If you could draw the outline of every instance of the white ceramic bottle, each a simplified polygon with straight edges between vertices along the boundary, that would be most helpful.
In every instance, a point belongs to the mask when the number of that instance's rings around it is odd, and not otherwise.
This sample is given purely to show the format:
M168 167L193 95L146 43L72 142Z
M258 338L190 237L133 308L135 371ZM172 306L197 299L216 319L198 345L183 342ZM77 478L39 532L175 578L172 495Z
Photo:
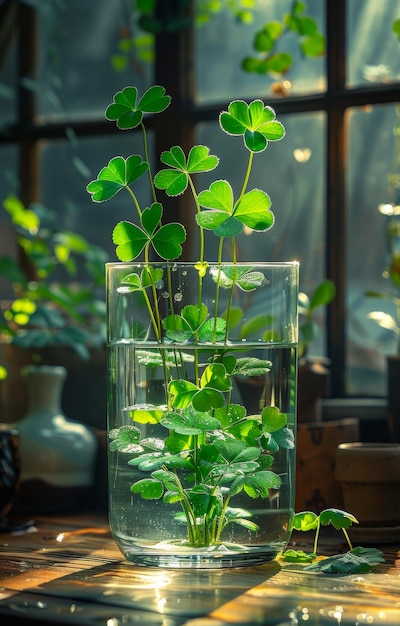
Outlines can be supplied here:
M88 502L94 478L93 474L96 455L96 437L86 425L68 419L61 410L61 394L67 371L63 366L31 365L22 369L22 376L26 383L28 391L28 409L26 415L17 425L20 436L21 470L21 480L20 495L16 504L17 509L34 514L41 514L74 511L79 509Z

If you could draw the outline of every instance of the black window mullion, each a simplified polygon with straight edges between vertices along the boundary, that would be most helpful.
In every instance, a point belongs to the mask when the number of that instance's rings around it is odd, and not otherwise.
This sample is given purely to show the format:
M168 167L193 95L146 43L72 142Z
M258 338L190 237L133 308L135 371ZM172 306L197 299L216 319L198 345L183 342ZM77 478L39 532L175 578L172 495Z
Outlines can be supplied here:
M39 141L32 130L35 128L37 107L35 90L31 88L24 82L28 79L34 81L37 73L38 25L37 13L35 9L27 4L20 2L18 18L19 31L18 36L18 69L19 79L18 83L17 118L18 132L20 197L25 206L40 199L39 150ZM23 250L18 250L20 263L28 278L32 279L36 278Z
M345 166L346 155L345 146L345 126L344 122L345 108L342 100L339 96L344 93L346 81L345 26L346 0L327 0L326 11L327 55L327 111L326 185L326 273L336 284L336 297L327 310L327 352L332 361L331 382L331 392L334 397L341 397L345 395L345 371L346 355L345 326L346 264L345 254L346 248Z

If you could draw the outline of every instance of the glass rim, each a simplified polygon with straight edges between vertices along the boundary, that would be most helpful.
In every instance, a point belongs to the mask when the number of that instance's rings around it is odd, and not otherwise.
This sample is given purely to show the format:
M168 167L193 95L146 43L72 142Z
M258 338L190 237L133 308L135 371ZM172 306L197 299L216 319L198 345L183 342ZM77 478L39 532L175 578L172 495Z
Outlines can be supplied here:
M200 261L167 261L163 260L146 262L144 261L136 261L129 261L131 262L116 261L104 263L106 268L119 268L121 269L134 266L139 267L148 266L168 266L173 267L177 265L184 267L193 267ZM223 261L220 263L216 261L207 262L209 267L227 266L250 267L260 267L293 268L297 268L300 266L300 262L296 260L291 261L277 262L274 261L270 262L269 261L263 262L257 261L253 262L247 261L238 261L235 263L232 261Z

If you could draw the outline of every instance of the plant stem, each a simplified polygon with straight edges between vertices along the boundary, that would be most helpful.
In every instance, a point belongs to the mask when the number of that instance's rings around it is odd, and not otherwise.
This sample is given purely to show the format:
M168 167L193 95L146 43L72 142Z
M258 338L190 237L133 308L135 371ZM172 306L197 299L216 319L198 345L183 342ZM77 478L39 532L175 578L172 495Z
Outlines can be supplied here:
M317 548L320 530L320 519L318 516L318 520L317 527L314 540L313 553L316 554L317 554Z
M345 528L342 528L342 530L349 546L349 549L352 550L353 548L353 546L348 533L347 532Z
M229 324L229 320L232 303L237 271L236 265L237 263L237 255L236 240L233 236L231 240L232 244L232 261L234 265L234 271L232 279L232 283L229 292L228 303L227 307L226 320L225 343L228 338Z
M140 208L140 206L136 197L136 196L128 185L125 188L131 196L135 205L140 221L142 217L142 212Z
M161 340L156 320L154 316L150 301L148 296L146 292L147 291L143 289L142 291L146 304L150 317L151 321L156 337L157 341L160 342Z
M254 155L254 153L250 151L249 154L248 164L247 167L243 184L239 199L244 195L245 191L246 191L250 176Z
M157 335L157 339L160 343L161 339L161 323L159 307L158 305L157 290L150 272L149 252L150 244L150 240L145 247L145 262L146 268L148 272L152 279L151 286L153 298L154 305L155 317L157 324L158 331Z
M214 324L213 339L213 343L217 342L216 341L216 330L219 305L220 278L221 273L221 269L223 252L223 248L224 238L220 237L219 241L218 254L218 271L216 283L216 289L214 313Z
M199 258L200 262L203 262L204 260L205 243L204 228L199 226ZM194 185L192 180L190 176L188 176L189 185L191 189L196 206L196 211L198 215L201 211L201 209L198 200L198 196Z
M145 160L149 165L148 172L148 176L151 189L152 197L154 202L157 202L157 198L152 175L149 158L147 139L147 134L145 126L142 120L141 125L142 134L143 140L144 154Z
M221 540L221 536L224 526L224 522L226 514L226 511L229 505L230 500L230 496L227 496L222 509L221 514L219 518L218 527L215 539L216 541L220 541Z

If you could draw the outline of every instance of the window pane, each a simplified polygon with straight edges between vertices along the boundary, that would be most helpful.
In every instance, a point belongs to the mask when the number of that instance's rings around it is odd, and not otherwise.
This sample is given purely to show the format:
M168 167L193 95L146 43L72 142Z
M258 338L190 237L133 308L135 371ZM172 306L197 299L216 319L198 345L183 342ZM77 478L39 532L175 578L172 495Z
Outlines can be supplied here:
M246 57L257 57L261 56L253 49L253 40L255 35L267 22L283 20L285 14L289 12L293 4L292 0L256 0L254 18L252 24L243 24L234 19L226 10L214 16L211 21L195 31L195 58L196 96L199 103L212 103L242 97L249 97L255 94L260 97L273 94L272 86L279 81L276 75L249 73L241 69L242 60ZM285 76L285 81L289 81L288 96L323 91L325 87L325 61L323 57L303 57L293 32L289 31L279 41L276 51L290 53L293 57L293 66ZM316 20L320 32L324 32L325 19L324 15L325 3L321 0L308 0L307 5L307 15Z
M399 41L392 29L392 25L395 20L400 18L400 9L398 1L389 0L348 0L346 4L347 12L346 28L347 34L347 73L349 86L358 86L368 83L386 83L400 79L399 66L400 54Z
M5 61L3 66L0 65L1 69L0 76L0 133L2 132L1 125L4 123L14 122L16 115L16 95L17 81L18 79L16 71L16 45L14 41L14 44L10 46L6 53Z
M81 0L70 0L66 3L43 3L40 15L40 45L41 57L38 94L40 115L52 114L65 118L78 115L102 116L105 107L111 100L113 94L127 84L135 84L142 93L149 85L152 64L140 63L136 60L127 64L124 71L118 73L113 67L112 58L119 50L118 46L121 40L121 34L130 29L130 24L123 11L123 3L106 0L96 0L96 2L81 2Z
M94 244L98 245L106 250L111 261L116 260L115 247L111 240L111 233L117 222L123 219L136 219L135 207L129 194L123 190L110 200L102 203L93 202L86 189L87 184L97 177L98 172L105 167L110 159L117 155L142 154L142 143L139 134L121 133L114 136L75 140L70 142L53 142L45 145L42 154L42 201L47 208L56 212L59 220L59 228L77 232ZM150 201L146 176L135 182L135 191L143 207L148 206ZM152 139L150 134L149 141L152 149Z
M393 129L397 123L395 104L353 109L349 112L349 136L347 196L348 214L347 249L347 327L348 393L362 395L386 395L385 369L385 354L394 354L396 347L394 333L384 329L368 318L368 312L379 309L396 316L396 309L390 301L366 297L365 291L395 292L390 282L382 276L388 263L385 237L386 218L378 211L378 206L394 200L393 189L389 188L388 179L392 170L392 162L395 146Z
M15 233L9 216L3 207L3 203L6 198L11 195L19 196L19 186L17 176L17 149L13 146L2 146L0 149L0 187L1 191L0 200L0 256L9 256L16 258L17 249ZM11 297L12 293L8 282L2 278L0 273L0 299Z
M325 261L325 202L324 198L325 170L324 164L325 154L325 115L312 113L278 117L285 125L286 135L281 141L269 143L266 152L254 156L254 166L248 189L259 188L268 192L272 202L271 209L275 216L275 224L271 230L264 233L241 234L238 238L238 260L259 262L274 261L288 261L296 259L300 261L300 288L307 293L311 292L324 277ZM220 156L219 168L209 175L205 174L198 180L199 189L206 189L213 180L227 179L232 185L236 199L243 182L248 155L242 144L242 139L217 132L215 122L199 126L197 141L210 147L211 153ZM211 233L207 239L209 243L207 256L215 260L218 239ZM326 354L323 344L323 333L316 345L312 347L312 354Z

